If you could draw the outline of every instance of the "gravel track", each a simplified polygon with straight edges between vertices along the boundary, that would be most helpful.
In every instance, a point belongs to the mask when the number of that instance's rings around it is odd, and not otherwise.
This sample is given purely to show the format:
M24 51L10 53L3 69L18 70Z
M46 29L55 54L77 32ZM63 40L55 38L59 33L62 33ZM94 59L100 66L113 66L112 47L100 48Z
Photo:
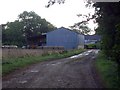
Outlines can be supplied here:
M103 87L100 83L99 79L97 78L99 78L94 71L93 63L96 59L96 55L98 52L98 50L89 50L85 52L84 52L81 54L77 55L67 58L57 60L41 62L42 63L35 64L26 68L26 69L19 70L5 77L3 77L2 84L3 88L103 88Z

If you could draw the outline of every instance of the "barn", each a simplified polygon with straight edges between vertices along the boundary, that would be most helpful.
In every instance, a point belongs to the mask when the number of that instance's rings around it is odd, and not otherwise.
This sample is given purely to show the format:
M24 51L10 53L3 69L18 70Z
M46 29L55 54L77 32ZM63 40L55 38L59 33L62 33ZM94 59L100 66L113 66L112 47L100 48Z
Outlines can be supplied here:
M46 46L63 46L65 50L66 48L66 50L73 49L84 48L84 35L78 33L66 28L62 27L60 28L59 28L53 31L47 33L46 36Z
M98 42L100 42L101 38L101 36L99 35L85 35L85 45L94 44Z

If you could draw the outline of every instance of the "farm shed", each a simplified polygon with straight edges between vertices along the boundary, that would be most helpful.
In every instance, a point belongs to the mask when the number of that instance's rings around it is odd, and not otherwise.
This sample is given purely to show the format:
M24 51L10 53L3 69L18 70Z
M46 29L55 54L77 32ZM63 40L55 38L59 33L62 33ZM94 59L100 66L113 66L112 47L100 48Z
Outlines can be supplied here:
M66 28L62 27L60 28L59 28L53 31L47 33L46 36L46 45L49 46L63 46L65 50L66 48L66 50L80 48L84 48L84 35L78 33Z
M96 44L94 43L100 42L101 38L101 36L97 35L85 35L85 45L92 44Z
M35 35L28 38L26 39L28 39L28 43L30 46L31 47L41 46L45 46L46 44L46 33L42 33L41 35Z

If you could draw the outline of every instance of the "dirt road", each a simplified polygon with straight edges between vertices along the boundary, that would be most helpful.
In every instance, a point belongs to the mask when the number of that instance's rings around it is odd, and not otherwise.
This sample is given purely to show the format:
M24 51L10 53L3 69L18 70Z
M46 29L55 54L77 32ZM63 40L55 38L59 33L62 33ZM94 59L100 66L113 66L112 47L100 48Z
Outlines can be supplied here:
M98 79L96 79L96 73L94 72L93 63L95 61L96 55L98 52L98 50L89 50L81 54L73 56L68 58L51 61L42 62L31 66L26 69L18 71L15 72L5 78L3 78L3 88L102 88L102 84L101 86Z

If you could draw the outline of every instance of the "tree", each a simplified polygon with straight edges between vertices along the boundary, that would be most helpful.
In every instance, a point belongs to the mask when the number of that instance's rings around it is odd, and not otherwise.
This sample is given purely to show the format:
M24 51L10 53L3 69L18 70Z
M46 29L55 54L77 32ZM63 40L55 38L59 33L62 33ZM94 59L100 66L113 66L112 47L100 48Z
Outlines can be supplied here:
M97 32L102 35L102 48L105 54L108 58L113 59L119 63L120 65L120 61L119 58L116 58L116 54L118 57L120 53L114 53L117 52L114 50L120 50L118 43L120 41L118 41L120 36L118 35L119 33L119 28L116 28L116 24L117 26L120 22L120 3L118 2L98 2L94 4L94 6L96 9L96 22L98 22L99 28L98 27Z
M48 3L48 5L46 5L47 8L56 3L62 4L60 3L65 3L65 0L49 0Z
M115 45L113 47L113 56L112 56L114 60L116 60L120 65L120 23L116 25L116 30L115 41Z
M12 44L20 46L29 44L26 42L28 42L28 38L32 36L41 35L41 33L46 33L50 31L55 29L55 27L50 23L44 19L43 19L38 15L34 12L30 11L32 12L23 11L25 12L21 13L18 17L19 17L19 19L14 21L15 22L8 22L5 29L4 29L2 34L3 36L2 41L3 39L3 44L11 45Z
M15 45L22 46L24 44L25 40L23 36L21 28L23 27L23 24L21 23L17 20L13 22L8 22L5 29L3 29L2 36L2 44L5 45Z
M22 30L23 30L24 35L26 39L26 43L27 42L27 38L28 38L35 35L40 35L42 33L47 33L47 32L55 29L55 28L52 24L48 22L44 19L43 19L38 15L34 12L33 11L29 12L25 11L19 15L19 20L22 24L23 23L24 26Z
M92 30L84 23L82 23L78 25L75 24L74 26L70 26L70 28L77 32L78 32L85 35L90 34L88 33Z
M44 19L43 19L38 15L34 12L33 11L29 12L25 11L19 15L19 20L22 24L23 22L24 27L22 29L24 35L26 40L26 44L28 42L28 38L32 36L39 35L41 35L41 33L46 33L50 31L55 29L55 28L52 24L48 22Z

